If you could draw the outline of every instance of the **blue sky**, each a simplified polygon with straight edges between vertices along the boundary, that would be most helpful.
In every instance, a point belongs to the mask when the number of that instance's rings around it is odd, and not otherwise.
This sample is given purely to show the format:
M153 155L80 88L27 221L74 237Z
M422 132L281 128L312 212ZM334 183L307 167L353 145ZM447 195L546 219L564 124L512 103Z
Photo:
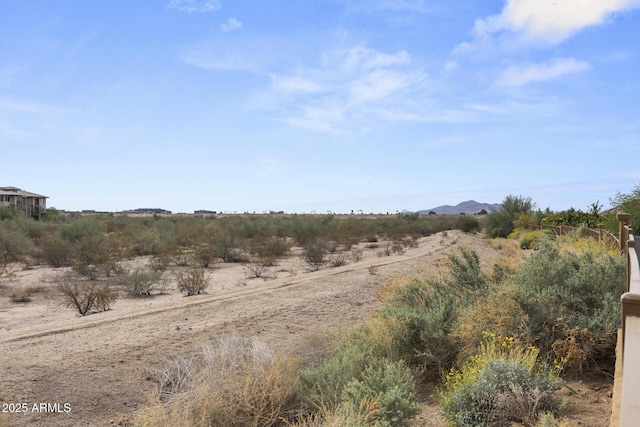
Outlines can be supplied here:
M629 193L640 179L640 1L636 0L286 0L108 0L0 0L0 183L49 196L48 205L67 210L92 209L114 211L153 206L183 213L203 209L232 212L279 210L290 212L390 212L425 209L469 200L498 203L510 194L530 197L540 209L586 209L597 200L606 207L617 192Z

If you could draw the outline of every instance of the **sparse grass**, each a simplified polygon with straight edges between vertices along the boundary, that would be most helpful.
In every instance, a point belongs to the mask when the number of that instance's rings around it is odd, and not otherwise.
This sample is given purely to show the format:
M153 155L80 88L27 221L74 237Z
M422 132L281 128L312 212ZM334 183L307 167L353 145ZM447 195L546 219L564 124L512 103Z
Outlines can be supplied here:
M35 285L31 286L22 289L18 292L11 294L10 300L15 303L27 303L32 301L32 295L39 293L43 291L43 287Z
M226 337L204 346L197 359L176 359L155 375L159 385L159 401L154 405L142 411L136 422L142 426L185 426L204 425L217 427L236 426L277 426L281 418L291 418L298 381L299 364L297 360L289 356L275 353L263 342L256 338Z

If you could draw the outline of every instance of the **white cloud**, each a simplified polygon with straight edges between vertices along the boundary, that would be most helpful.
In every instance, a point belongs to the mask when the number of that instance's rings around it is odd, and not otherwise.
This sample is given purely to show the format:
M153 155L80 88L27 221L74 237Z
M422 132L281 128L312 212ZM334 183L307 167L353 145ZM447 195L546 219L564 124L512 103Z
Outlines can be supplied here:
M232 17L229 17L226 22L224 22L221 26L221 30L224 32L230 32L236 30L241 29L243 25L242 22Z
M369 102L381 100L402 92L407 88L416 84L423 80L426 76L419 74L414 74L385 70L375 70L355 80L349 84L350 101L356 103Z
M299 68L294 75L282 75L275 79L272 87L273 95L266 97L272 99L280 98L278 108L290 117L284 120L294 127L337 133L344 133L351 129L366 131L369 127L362 124L369 119L396 120L400 117L407 117L398 110L410 100L404 96L416 91L426 79L426 73L411 68L411 58L407 51L392 53L383 52L361 45L351 47L328 50L322 55L319 64L312 67ZM282 90L287 91L288 96L283 96Z
M168 5L169 8L176 9L186 12L212 12L220 9L221 5L220 0L171 0Z
M323 63L328 66L332 63L348 70L361 70L366 71L376 69L389 67L397 65L409 65L411 61L409 53L403 50L393 54L381 52L362 46L356 46L351 48L338 50L333 52L325 57Z
M550 0L546 1L534 0L508 0L500 14L487 17L476 21L474 31L477 37L481 38L506 31L515 32L529 41L541 41L553 44L559 43L584 28L605 23L612 15L640 7L640 0Z
M509 86L519 86L531 83L548 81L557 79L566 75L578 73L588 70L591 65L587 62L571 58L557 58L543 64L533 64L522 66L512 66L506 69L498 79L498 84Z

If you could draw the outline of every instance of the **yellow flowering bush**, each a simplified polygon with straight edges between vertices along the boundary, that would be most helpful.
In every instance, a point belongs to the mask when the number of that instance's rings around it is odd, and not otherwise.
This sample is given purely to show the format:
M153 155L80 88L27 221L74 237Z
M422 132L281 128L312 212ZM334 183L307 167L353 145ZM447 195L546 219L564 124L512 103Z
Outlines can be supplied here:
M540 414L554 412L558 407L558 403L554 397L553 392L559 383L558 374L560 366L549 367L540 362L537 349L532 346L525 346L514 338L485 333L485 340L481 346L480 352L472 357L458 369L451 369L446 376L440 392L440 411L451 427L510 426L515 422L533 425Z

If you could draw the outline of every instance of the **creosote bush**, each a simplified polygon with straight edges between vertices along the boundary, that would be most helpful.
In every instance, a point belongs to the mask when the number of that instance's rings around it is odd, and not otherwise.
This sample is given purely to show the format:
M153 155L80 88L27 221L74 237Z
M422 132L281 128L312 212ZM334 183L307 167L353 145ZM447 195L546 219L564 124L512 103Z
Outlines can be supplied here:
M111 306L117 299L117 292L109 287L107 283L96 281L86 280L73 274L60 274L51 277L50 281L61 296L63 304L75 309L80 315L84 316L88 314L110 310Z
M161 274L146 267L146 268L137 267L132 269L121 268L116 275L116 280L119 285L123 286L128 294L135 297L144 296L150 296L153 292L157 290L161 291L164 287L161 277Z
M305 246L301 257L306 266L309 271L318 271L326 264L327 260L327 245L323 242L316 242L314 243L310 243Z
M190 268L185 271L183 270L176 270L174 273L179 292L185 292L187 296L197 295L203 293L210 285L209 279L206 275L204 268Z

